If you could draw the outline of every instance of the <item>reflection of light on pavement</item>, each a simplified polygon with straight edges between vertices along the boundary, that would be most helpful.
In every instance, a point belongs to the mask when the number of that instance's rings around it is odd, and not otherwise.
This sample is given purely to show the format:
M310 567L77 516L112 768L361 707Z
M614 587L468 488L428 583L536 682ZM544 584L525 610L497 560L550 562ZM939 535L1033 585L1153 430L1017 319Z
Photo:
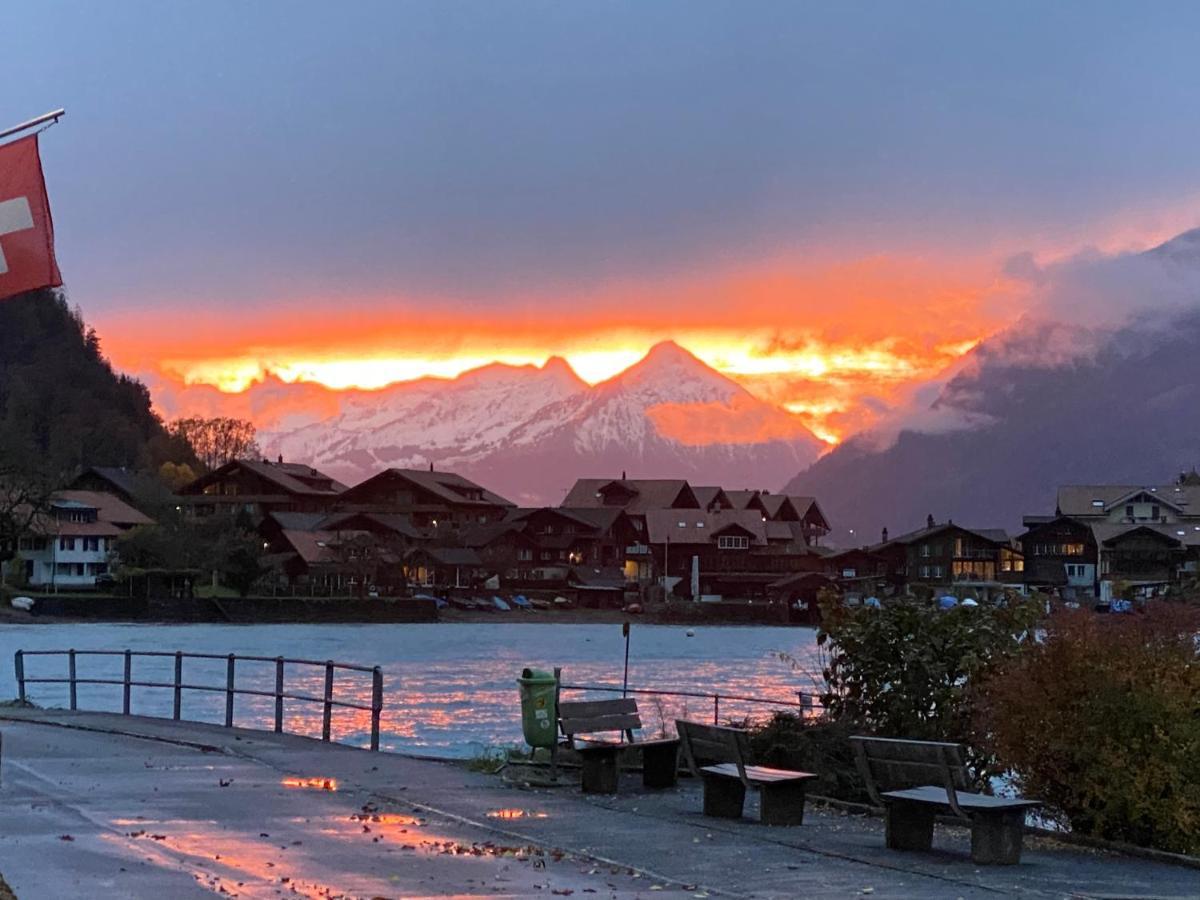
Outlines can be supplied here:
M281 780L281 784L286 787L316 789L328 791L336 791L338 783L336 779L315 777L306 778L290 777L286 777Z

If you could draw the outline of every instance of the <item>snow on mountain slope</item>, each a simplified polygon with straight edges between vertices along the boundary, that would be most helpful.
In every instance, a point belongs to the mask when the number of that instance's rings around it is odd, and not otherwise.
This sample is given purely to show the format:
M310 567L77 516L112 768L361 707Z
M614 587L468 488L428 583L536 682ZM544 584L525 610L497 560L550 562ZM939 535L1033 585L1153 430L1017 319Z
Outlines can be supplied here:
M347 482L360 480L384 467L419 467L430 463L460 472L521 503L556 503L576 477L626 470L644 477L683 477L710 483L777 488L799 468L816 458L822 445L789 414L763 402L674 343L668 342L655 346L640 363L609 380L589 388L562 359L552 358L543 367L491 365L448 381L428 379L350 397L339 414L300 429L259 436L266 452L308 462ZM745 438L738 436L748 421L753 427ZM761 423L774 423L766 433Z

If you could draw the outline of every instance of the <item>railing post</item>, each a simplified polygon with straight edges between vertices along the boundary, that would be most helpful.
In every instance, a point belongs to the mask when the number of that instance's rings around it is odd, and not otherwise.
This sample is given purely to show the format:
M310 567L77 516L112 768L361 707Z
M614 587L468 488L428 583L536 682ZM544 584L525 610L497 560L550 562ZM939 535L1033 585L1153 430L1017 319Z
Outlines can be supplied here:
M225 721L225 727L233 727L234 708L235 668L235 655L231 653L227 658L226 698Z
M18 684L19 699L23 706L27 701L26 692L23 652L22 650L17 650L14 657L15 676Z
M720 700L719 695L715 694L713 695L714 703L714 725L719 725L719 702Z
M132 655L131 650L127 649L124 652L123 683L123 715L131 715L131 691L132 669Z
M179 721L181 717L182 679L182 675L183 655L181 651L177 651L175 655L173 695L173 719Z
M372 670L372 698L371 721L371 738L370 749L378 752L381 713L383 704L383 681L381 668L377 666Z
M282 733L283 729L284 709L284 703L282 695L284 691L284 661L283 657L276 657L275 682L275 714L274 729L276 733Z
M322 740L326 742L330 741L331 733L331 720L334 674L334 664L332 660L326 662L322 731Z
M73 711L77 709L77 687L76 680L77 676L76 661L76 652L73 648L68 651L69 663L69 708Z

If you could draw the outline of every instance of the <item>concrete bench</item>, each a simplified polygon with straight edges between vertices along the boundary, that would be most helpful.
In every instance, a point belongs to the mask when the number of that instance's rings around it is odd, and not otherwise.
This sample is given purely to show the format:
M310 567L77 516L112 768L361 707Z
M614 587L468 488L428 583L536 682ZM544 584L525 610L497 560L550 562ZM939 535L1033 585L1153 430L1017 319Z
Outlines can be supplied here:
M643 740L636 738L634 732L643 728L635 699L630 698L598 701L560 702L559 707L559 726L568 746L579 753L582 763L582 790L586 793L616 793L618 789L620 754L630 750L640 752L642 759L643 785L649 788L663 788L675 786L677 778L679 739L673 738ZM583 744L576 744L576 736L617 732L623 741L599 741L587 738Z
M693 775L703 780L703 811L705 815L724 818L742 818L747 789L760 790L760 820L763 824L785 826L802 824L804 811L807 781L816 778L816 774L752 765L748 734L745 730L677 720L676 724L686 764Z
M855 736L850 739L855 748L856 764L873 803L885 811L885 838L888 849L926 851L931 850L935 816L947 810L971 825L971 859L978 864L1015 864L1020 861L1026 811L1041 805L1040 801L1023 798L1006 798L972 792L963 746L953 743L888 739Z

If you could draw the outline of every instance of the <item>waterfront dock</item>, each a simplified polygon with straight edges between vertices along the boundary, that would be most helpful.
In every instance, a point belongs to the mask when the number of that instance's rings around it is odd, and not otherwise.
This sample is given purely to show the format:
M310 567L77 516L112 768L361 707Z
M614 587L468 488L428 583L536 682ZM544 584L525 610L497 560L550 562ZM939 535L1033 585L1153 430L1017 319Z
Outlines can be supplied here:
M20 898L241 896L250 897L594 896L975 898L1013 896L1045 898L1200 897L1200 869L1091 850L1031 836L1020 866L981 868L970 863L966 830L939 827L933 854L904 854L884 849L881 821L811 805L803 827L769 829L751 820L732 822L701 817L699 787L686 779L672 792L642 793L635 778L619 797L583 796L575 786L535 787L516 770L504 777L471 771L460 764L358 750L295 736L110 714L12 708L2 711L3 785L0 789L0 870Z

